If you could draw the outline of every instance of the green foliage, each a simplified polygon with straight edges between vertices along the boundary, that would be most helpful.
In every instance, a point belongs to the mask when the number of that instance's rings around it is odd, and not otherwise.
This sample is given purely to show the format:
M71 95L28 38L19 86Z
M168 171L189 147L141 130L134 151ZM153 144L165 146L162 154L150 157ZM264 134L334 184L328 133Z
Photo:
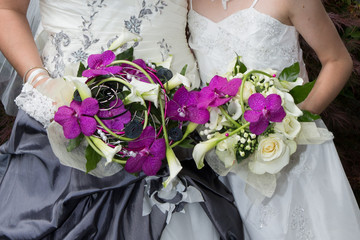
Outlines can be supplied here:
M85 66L81 61L79 67L77 74L77 77L82 77L82 74L85 69L87 68Z
M305 100L308 95L312 89L315 83L315 81L313 81L308 83L307 83L301 86L298 86L294 88L289 92L292 96L294 99L295 104L298 104Z
M123 52L122 52L116 56L116 60L125 60L132 61L134 60L134 56L133 54L134 50L132 47L128 49Z
M299 120L297 121L304 122L312 122L318 119L320 119L320 116L316 114L312 114L311 112L304 110L303 111L303 115L297 119Z
M73 139L70 139L69 143L67 147L67 151L70 152L79 146L83 139L84 139L84 135L82 134L80 134L77 138Z
M295 82L298 77L298 76L300 72L300 66L298 62L297 62L292 65L284 69L283 70L280 74L279 76L279 80L281 80L291 82Z
M86 167L86 171L87 173L96 168L96 167L98 163L101 159L101 156L89 145L88 145L85 151L85 156L87 160Z

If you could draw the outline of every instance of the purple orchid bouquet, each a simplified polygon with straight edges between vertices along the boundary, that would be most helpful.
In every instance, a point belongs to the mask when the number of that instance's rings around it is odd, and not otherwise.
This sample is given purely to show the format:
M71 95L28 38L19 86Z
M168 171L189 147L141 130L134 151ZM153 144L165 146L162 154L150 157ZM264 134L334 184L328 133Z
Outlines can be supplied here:
M300 110L296 105L305 99L313 86L314 82L303 85L303 79L298 77L300 70L298 62L286 68L277 76L276 71L269 69L263 71L257 70L250 70L240 61L240 57L237 57L232 71L225 74L225 76L214 76L208 85L199 91L198 104L199 109L208 109L210 113L209 122L202 127L200 134L205 141L198 143L193 150L193 157L199 169L203 167L205 155L210 152L216 153L216 159L209 156L208 164L216 166L218 174L226 174L233 166L243 161L248 162L248 167L251 172L259 175L267 173L273 175L277 173L289 163L290 157L296 150L298 144L304 143L302 131L310 127L301 123L317 120L319 116ZM219 170L219 163L222 170ZM218 161L213 163L210 161Z
M164 182L165 186L176 176L181 169L181 165L173 150L176 145L189 145L188 135L193 131L197 125L206 123L210 116L208 110L197 108L199 92L186 90L190 87L190 83L184 75L186 70L186 65L181 72L174 74L167 68L159 64L157 65L133 58L133 49L131 48L116 56L111 50L89 56L87 68L81 63L78 72L78 77L73 79L76 90L72 101L69 106L61 106L55 114L54 121L62 126L64 137L69 139L68 152L76 149L85 141L87 145L83 158L86 158L86 173L94 170L101 159L106 159L106 164L120 164L128 173L137 173L142 172L148 175L156 175L162 167L167 166L170 172L170 177Z

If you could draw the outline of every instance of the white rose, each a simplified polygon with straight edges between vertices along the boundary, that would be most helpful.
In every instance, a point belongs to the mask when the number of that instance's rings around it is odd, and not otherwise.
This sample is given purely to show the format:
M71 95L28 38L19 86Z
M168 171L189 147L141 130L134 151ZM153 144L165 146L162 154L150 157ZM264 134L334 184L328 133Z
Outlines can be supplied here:
M243 81L242 84L244 84L243 97L244 102L247 103L249 98L252 94L256 93L256 90L254 84L248 81ZM242 88L239 88L239 90L237 94L237 95L233 98L241 100L240 99L240 89Z
M240 136L236 135L232 135L234 136L229 137L224 140L220 142L216 145L216 154L223 163L224 163L226 169L230 167L235 163L236 159L235 147L238 142L239 142L240 138Z
M281 123L275 123L274 130L280 133L284 134L284 136L291 140L295 140L294 139L299 133L301 129L301 124L298 122L296 118L290 115L286 115L286 116Z
M271 174L276 174L284 167L289 163L290 155L296 151L296 145L295 141L290 140L286 140L284 136L280 134L274 133L276 134L271 134L267 137L260 138L258 148L253 159L249 163L249 168L253 173L258 174L263 174L267 172Z

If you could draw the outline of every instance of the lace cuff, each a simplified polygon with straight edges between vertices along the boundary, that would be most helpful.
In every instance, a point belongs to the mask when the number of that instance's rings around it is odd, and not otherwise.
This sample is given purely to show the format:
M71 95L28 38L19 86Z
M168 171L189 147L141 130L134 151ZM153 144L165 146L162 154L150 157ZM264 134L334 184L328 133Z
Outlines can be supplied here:
M55 114L56 108L52 99L46 96L41 93L30 84L29 83L25 83L20 94L15 100L16 105L36 120L40 122L46 128L48 127Z

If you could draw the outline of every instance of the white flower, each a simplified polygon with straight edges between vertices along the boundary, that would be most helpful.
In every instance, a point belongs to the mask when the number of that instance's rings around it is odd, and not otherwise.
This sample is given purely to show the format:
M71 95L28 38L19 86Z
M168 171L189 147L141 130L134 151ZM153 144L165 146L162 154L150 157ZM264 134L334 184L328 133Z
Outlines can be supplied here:
M294 140L297 136L299 133L301 129L301 125L297 120L296 118L290 115L286 115L286 116L281 123L275 123L274 130L278 132L283 134L286 137L291 140Z
M128 104L132 102L139 102L143 104L144 106L144 100L153 102L156 108L157 107L158 107L159 94L160 90L160 85L156 84L148 83L133 79L130 83L132 87L130 88L131 92L124 100L124 104Z
M234 135L230 137L229 137L222 141L217 144L216 149L216 154L219 158L224 164L226 169L230 167L234 164L236 160L236 156L235 147L238 142L239 142L240 138L240 136L238 135Z
M253 173L258 174L263 174L267 172L271 174L276 174L284 167L289 163L290 155L296 151L296 145L295 141L290 140L286 140L284 136L280 134L274 133L276 134L271 134L267 137L260 138L258 148L253 159L249 163L249 168Z
M117 49L126 43L130 41L137 41L141 39L141 37L130 32L125 29L123 29L123 30L119 37L113 42L109 48L109 50L111 50L113 51Z
M231 100L228 106L228 111L231 116L234 120L238 120L242 115L243 113L241 105L239 102L240 101L234 100L236 101Z
M282 91L288 92L289 91L295 87L298 86L302 85L304 81L302 78L298 77L295 82L283 81L280 80L275 78L274 81L274 83L275 87Z
M210 117L208 127L209 129L214 130L220 131L223 128L223 124L228 120L221 114L221 111L216 107L212 108L211 107L210 113Z
M90 136L91 141L95 144L95 145L103 154L106 159L106 165L112 162L114 155L120 151L122 147L123 146L119 145L114 148L110 147L106 144L100 139L92 136Z
M161 66L165 68L170 69L171 63L173 59L173 56L171 55L169 55L167 59L165 61L156 63L155 62L156 66Z
M166 158L169 166L169 170L170 174L166 181L164 183L163 181L163 185L166 189L166 186L174 180L179 172L181 171L182 167L174 152L171 147L167 147L166 150Z
M198 169L201 169L204 165L204 160L206 153L212 149L221 141L220 137L215 137L211 139L204 142L201 142L195 145L192 156L196 164Z
M191 81L186 77L178 73L176 73L169 81L165 83L165 88L170 90L175 88L181 84L185 86L185 88L189 90L191 87Z
M243 81L242 84L244 84L243 97L244 102L247 103L249 98L252 94L256 93L256 90L254 84L248 81ZM240 99L240 89L242 88L239 88L239 90L237 94L237 95L233 98L241 100Z
M85 82L87 79L88 78L80 77L65 76L64 78L70 81L72 81L79 93L82 100L92 97L90 88L89 88Z

